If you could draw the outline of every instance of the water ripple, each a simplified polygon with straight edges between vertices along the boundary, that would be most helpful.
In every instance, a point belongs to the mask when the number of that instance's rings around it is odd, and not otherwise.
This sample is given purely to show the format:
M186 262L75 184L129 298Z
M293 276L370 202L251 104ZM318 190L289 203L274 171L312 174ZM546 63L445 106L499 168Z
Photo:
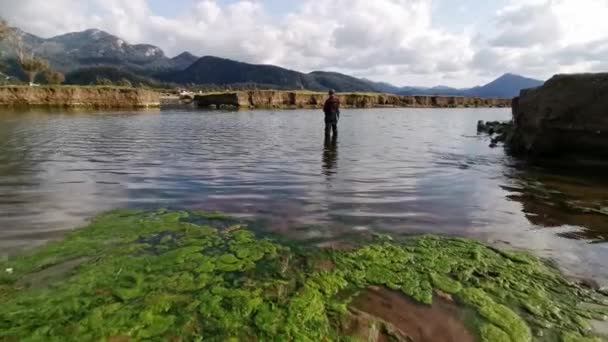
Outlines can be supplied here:
M353 227L398 233L432 232L475 237L487 241L503 241L559 259L565 264L576 264L589 259L595 273L608 275L608 269L599 260L608 256L605 248L592 247L585 242L603 240L608 234L608 218L593 212L583 214L556 209L561 204L589 199L603 204L608 186L600 181L581 185L571 179L554 181L521 170L499 149L489 149L487 140L476 136L476 120L506 120L510 115L506 109L459 109L455 110L380 109L345 111L340 122L340 138L335 142L323 140L322 115L316 111L196 112L181 111L88 113L0 112L0 251L9 251L39 244L81 224L99 212L118 207L162 207L222 210L243 217L263 218L265 228L297 236L334 238L353 231ZM529 188L539 182L567 194L576 194L556 204L546 199L546 192ZM555 253L557 247L569 251L567 260Z

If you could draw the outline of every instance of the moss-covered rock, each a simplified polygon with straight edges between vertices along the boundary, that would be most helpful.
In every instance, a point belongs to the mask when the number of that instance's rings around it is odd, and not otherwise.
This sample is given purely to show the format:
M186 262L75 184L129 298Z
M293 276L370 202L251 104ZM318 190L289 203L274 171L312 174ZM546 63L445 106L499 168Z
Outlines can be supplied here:
M481 289L473 288L468 288L463 290L460 298L466 303L476 308L481 316L491 323L490 328L485 330L495 332L491 334L496 336L496 328L502 329L511 340L524 342L531 341L531 334L530 329L524 320L509 308L504 305L496 303L492 298ZM488 342L493 341L488 338Z
M155 340L348 340L342 327L349 314L349 302L357 292L370 286L383 286L400 291L422 303L432 304L434 289L451 294L456 302L471 309L475 316L468 323L482 341L529 341L536 340L593 341L595 337L589 329L588 321L608 314L604 295L570 284L551 266L525 253L499 251L469 240L427 236L398 239L379 239L346 251L316 249L312 247L294 248L254 234L220 213L153 211L115 211L94 219L89 226L45 247L0 263L0 270L12 270L0 273L0 340L98 340L102 339ZM59 276L45 277L46 284L32 284L31 279L43 279L37 275L70 264ZM314 265L319 262L332 265L321 269Z

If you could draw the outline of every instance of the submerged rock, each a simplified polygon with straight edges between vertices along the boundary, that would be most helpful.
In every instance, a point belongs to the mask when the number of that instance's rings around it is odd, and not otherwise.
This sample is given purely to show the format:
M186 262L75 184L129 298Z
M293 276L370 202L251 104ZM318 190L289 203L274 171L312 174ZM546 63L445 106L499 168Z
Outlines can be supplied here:
M454 303L440 297L434 298L432 305L424 305L408 299L402 292L381 288L363 290L351 303L351 311L356 312L360 311L370 315L368 320L379 325L384 329L376 329L379 333L389 335L395 339L406 341L428 342L447 341L472 342L476 340L473 333L469 331L464 323L467 314ZM375 326L368 322L367 326Z
M514 125L513 134L509 136L508 146L513 153L534 156L553 156L569 154L604 157L608 157L608 89L608 74L597 74L556 75L539 88L522 90L520 96L514 99L512 105Z
M477 134L488 134L491 138L491 142L490 147L497 147L499 143L504 143L511 132L513 126L512 121L497 121L485 122L481 120L477 122Z
M156 211L116 211L98 217L87 227L71 234L64 239L24 255L14 257L0 263L0 269L14 268L14 273L0 273L0 340L281 340L304 340L323 341L355 339L378 340L388 337L403 341L416 335L421 324L408 314L392 317L389 310L368 305L369 299L362 303L360 294L375 288L416 301L421 314L435 315L434 304L451 308L435 316L439 320L454 320L450 324L466 341L473 336L483 341L531 341L542 335L542 340L594 340L589 321L604 318L608 312L605 295L573 285L551 266L525 253L496 250L470 240L431 236L420 236L389 239L380 237L346 250L322 249L312 246L292 246L259 236L219 213ZM45 276L46 286L38 287L27 281L58 266L67 265L56 277ZM453 304L434 298L433 293L449 294ZM454 317L455 304L470 314ZM383 299L374 295L366 298L382 303ZM433 338L434 331L425 331L422 336Z

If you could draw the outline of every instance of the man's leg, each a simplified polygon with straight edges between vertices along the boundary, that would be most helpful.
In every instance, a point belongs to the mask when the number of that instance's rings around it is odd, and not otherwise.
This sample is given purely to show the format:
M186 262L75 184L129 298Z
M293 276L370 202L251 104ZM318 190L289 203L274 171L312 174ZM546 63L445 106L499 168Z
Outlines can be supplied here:
M327 122L325 124L325 136L328 137L330 136L331 132L331 124Z
M334 138L338 136L338 132L337 123L333 123L332 126L333 134Z

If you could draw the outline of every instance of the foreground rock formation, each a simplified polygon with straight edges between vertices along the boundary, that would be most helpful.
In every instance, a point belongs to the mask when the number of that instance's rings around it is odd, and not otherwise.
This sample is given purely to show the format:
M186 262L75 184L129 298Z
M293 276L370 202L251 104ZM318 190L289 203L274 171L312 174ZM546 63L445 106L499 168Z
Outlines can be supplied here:
M194 101L201 107L213 107L220 108L224 107L239 108L321 108L328 95L322 93L299 91L283 91L260 90L256 91L242 91L212 94L196 95ZM455 108L478 107L508 107L512 104L510 99L445 96L402 96L386 94L350 93L346 94L337 94L343 107L350 108L397 107L430 108Z
M608 157L608 74L579 74L577 75L557 75L546 82L544 86L537 88L522 90L520 96L513 100L513 130L508 140L508 146L513 153L534 156L563 155L570 154Z
M42 87L12 86L4 86L0 88L0 106L10 107L27 106L70 107L116 108L135 108L156 107L160 107L160 94L154 91L135 88L105 87L90 87L68 86Z
M240 222L220 214L195 211L149 211L119 210L95 218L88 227L70 234L66 238L22 255L0 260L0 341L44 341L67 340L90 341L193 341L197 340L228 341L428 341L445 340L495 342L564 341L601 341L603 337L591 330L592 320L604 320L608 314L607 297L600 292L569 282L553 267L528 254L491 248L470 240L435 236L416 236L397 238L382 236L364 238L344 250L289 245L253 233Z

